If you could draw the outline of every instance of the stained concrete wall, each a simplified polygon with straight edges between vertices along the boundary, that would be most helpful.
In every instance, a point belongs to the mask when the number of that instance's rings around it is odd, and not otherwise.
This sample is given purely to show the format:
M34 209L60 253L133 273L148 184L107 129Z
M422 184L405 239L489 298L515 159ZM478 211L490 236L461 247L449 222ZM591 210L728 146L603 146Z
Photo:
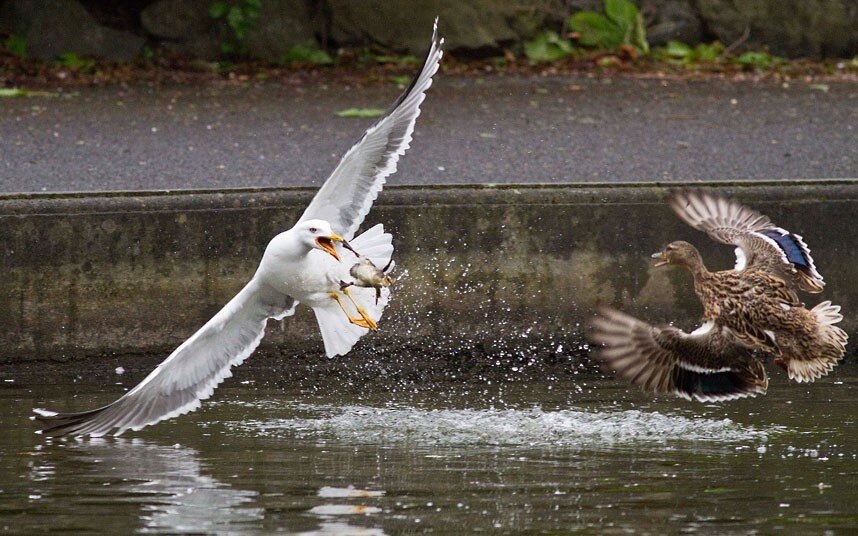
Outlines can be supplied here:
M382 223L394 233L399 280L379 333L364 338L355 352L370 354L382 347L404 349L478 347L487 352L572 351L584 343L583 326L597 303L613 304L651 321L674 321L685 329L695 327L701 309L692 291L689 274L677 269L652 269L649 255L669 241L683 238L699 246L710 268L732 267L732 251L681 223L663 202L669 189L661 185L587 186L388 188L377 202L366 224ZM292 225L314 192L302 189L279 190L86 195L29 195L0 197L0 259L4 276L0 281L0 363L32 359L63 359L117 353L159 353L171 350L201 325L250 278L269 238ZM858 230L853 222L858 210L858 181L722 184L716 188L768 214L779 224L804 235L829 286L821 297L806 296L809 305L828 298L844 306L844 326L851 334L856 328L858 268ZM317 354L322 349L312 313L301 306L296 316L271 324L264 345L292 355Z

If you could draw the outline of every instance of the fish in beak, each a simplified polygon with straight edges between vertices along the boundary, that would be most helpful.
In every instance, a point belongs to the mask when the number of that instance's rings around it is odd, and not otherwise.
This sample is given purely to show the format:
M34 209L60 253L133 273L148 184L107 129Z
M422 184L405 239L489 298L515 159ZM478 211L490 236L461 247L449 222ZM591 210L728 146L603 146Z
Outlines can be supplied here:
M651 258L656 259L654 267L658 267L663 266L669 264L669 261L664 251L651 254Z
M332 235L316 237L315 242L318 247L332 256L339 262L341 259L334 246L334 242L344 243L346 241L341 236L335 233L330 234Z

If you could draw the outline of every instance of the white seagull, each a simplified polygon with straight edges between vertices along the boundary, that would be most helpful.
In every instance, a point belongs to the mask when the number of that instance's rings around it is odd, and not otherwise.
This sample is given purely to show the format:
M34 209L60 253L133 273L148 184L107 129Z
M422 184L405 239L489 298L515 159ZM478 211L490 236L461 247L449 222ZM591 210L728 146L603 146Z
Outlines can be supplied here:
M355 250L380 267L389 263L393 252L392 237L378 224L351 240L388 177L396 171L399 158L408 149L420 107L443 55L436 20L431 45L420 72L388 112L366 131L358 142L346 153L293 228L274 237L268 245L256 272L247 285L209 321L180 346L139 384L113 403L98 409L77 413L58 413L35 408L36 417L45 427L39 432L49 436L102 436L114 430L117 436L129 429L136 430L196 410L222 381L232 375L231 367L241 364L259 345L269 318L280 319L293 314L299 301L313 308L323 338L326 354L330 357L346 354L364 333L375 329L388 300L389 289L382 289L381 299L376 303L375 289L358 287L342 288L341 283L353 281L348 271L358 260L354 253L341 249L338 243L348 241Z

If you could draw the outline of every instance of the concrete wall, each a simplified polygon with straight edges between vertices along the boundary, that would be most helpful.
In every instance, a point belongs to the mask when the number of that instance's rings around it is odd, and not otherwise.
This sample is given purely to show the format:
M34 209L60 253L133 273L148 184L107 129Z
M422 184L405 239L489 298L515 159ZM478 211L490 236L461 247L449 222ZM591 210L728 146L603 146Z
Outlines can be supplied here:
M364 338L356 349L358 355L396 347L416 353L421 349L479 348L487 352L569 352L584 344L583 326L596 303L614 304L651 321L675 321L684 328L695 327L700 310L687 273L676 269L652 269L649 255L671 240L686 239L699 246L710 268L732 267L732 251L681 223L663 202L668 189L660 185L606 186L388 188L380 197L366 223L384 223L395 235L398 282L380 332ZM251 276L269 238L291 226L313 194L312 190L287 190L71 195L0 196L0 259L4 276L0 282L0 363L31 359L63 359L115 353L158 353L170 351L217 311ZM805 296L809 305L826 298L844 306L846 331L855 332L858 273L858 230L853 223L858 212L858 181L832 181L825 183L722 184L717 188L770 215L776 223L804 235L829 286L821 297ZM297 316L271 325L264 344L288 354L319 354L322 348L312 313L301 306Z

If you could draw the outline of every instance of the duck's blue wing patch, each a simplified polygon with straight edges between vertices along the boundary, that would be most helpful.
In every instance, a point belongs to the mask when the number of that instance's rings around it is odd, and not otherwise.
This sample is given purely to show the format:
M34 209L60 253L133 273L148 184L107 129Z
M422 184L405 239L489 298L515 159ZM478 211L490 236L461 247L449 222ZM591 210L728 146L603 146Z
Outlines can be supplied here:
M765 230L760 233L773 240L784 253L788 261L798 267L808 270L812 270L812 261L807 254L800 237L795 236L791 233L783 233L778 230Z

